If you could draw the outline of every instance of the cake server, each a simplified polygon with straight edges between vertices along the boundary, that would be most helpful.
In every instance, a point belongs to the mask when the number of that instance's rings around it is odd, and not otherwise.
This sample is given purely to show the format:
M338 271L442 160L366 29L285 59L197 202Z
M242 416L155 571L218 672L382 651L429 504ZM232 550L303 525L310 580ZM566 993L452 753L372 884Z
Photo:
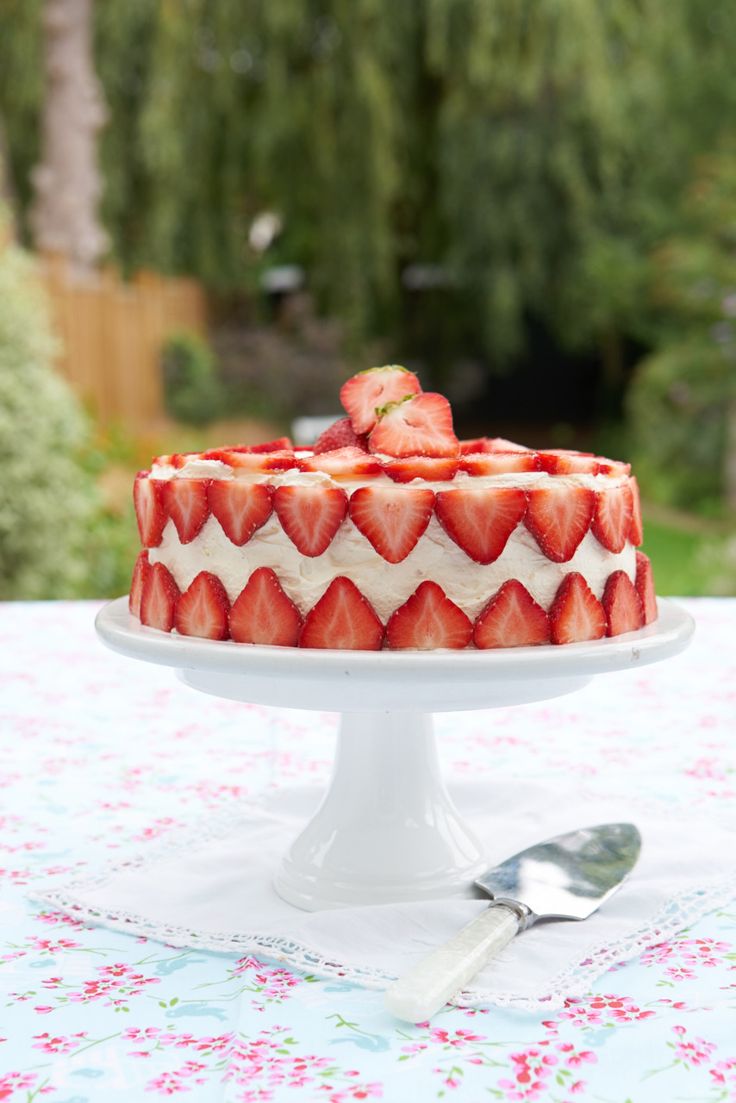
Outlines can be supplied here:
M641 845L641 837L636 827L629 823L610 823L580 829L560 835L524 850L484 873L473 883L491 897L492 904L449 941L431 953L389 987L385 999L387 1009L399 1018L414 1023L430 1018L520 932L542 919L584 920L589 917L615 892L637 861Z

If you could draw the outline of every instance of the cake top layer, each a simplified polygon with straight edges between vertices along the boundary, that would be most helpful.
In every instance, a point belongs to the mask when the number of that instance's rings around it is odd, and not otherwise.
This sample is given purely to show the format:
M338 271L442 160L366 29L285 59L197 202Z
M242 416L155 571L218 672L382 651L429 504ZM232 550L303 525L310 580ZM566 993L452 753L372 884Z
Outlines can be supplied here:
M328 428L311 448L296 447L287 436L255 446L231 445L201 452L164 455L154 458L150 474L154 479L191 478L318 482L361 485L377 480L440 486L452 482L457 485L476 479L496 485L545 482L548 476L563 477L574 485L597 487L628 477L631 465L592 454L562 449L535 450L502 438L484 437L461 441L455 435L450 404L442 394L422 391L418 376L395 364L360 372L344 384L339 395L347 414Z

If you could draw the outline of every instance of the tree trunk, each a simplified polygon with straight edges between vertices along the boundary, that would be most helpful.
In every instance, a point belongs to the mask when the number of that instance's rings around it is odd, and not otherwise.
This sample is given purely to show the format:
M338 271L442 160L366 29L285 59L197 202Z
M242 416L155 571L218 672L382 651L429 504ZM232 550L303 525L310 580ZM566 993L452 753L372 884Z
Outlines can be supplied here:
M31 221L36 247L41 251L64 254L78 272L90 270L106 251L107 237L100 224L97 211L101 190L101 182L97 164L96 136L106 116L101 89L94 72L92 56L92 0L45 0L44 16L46 88L42 124L42 154L40 163L33 171L35 198L31 214Z

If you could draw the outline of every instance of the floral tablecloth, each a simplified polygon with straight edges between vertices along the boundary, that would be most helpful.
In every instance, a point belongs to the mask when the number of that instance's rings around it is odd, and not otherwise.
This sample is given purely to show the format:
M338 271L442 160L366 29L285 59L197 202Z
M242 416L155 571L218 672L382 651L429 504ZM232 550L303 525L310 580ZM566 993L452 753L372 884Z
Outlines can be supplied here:
M446 1010L425 1026L404 1027L382 1011L382 994L288 970L268 960L181 950L81 923L28 900L35 884L64 880L175 832L199 816L275 787L328 777L335 717L239 705L198 695L177 682L171 671L115 657L96 642L91 604L0 605L0 1100L108 1103L181 1095L195 1103L318 1101L437 1099L624 1103L736 1100L736 902L604 975L591 993L546 1016L498 1009ZM447 776L488 774L490 784L518 784L520 778L578 780L594 793L630 792L672 810L697 807L719 815L736 803L736 600L685 601L699 624L694 644L681 657L646 669L600 677L578 694L549 703L437 719ZM651 737L632 736L626 718L644 710L652 719Z

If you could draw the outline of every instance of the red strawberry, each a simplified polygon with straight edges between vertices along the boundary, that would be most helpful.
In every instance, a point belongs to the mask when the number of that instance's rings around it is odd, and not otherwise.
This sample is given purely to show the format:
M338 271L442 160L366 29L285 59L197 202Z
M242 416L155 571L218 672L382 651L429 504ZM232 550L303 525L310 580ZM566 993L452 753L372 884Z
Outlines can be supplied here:
M612 636L639 629L645 623L642 603L634 586L625 572L618 569L608 577L602 598L602 603L607 619L607 635Z
M323 648L361 650L380 650L385 629L371 605L352 581L344 577L337 577L332 581L323 595L306 616L299 640L299 646L305 648Z
M503 452L515 452L519 453L529 451L527 447L502 438L492 438L483 437L459 442L460 448L460 453L463 455L469 454Z
M321 555L330 544L346 515L348 505L346 493L341 489L319 486L280 486L275 491L273 501L275 510L285 532L303 555L313 557Z
M167 568L161 562L156 562L152 566L145 580L141 597L140 612L140 619L143 624L169 633L174 625L174 616L175 606L180 594L179 588Z
M461 456L460 469L474 476L536 471L540 469L537 454L531 451L520 452L491 452L471 453Z
M601 474L619 477L629 476L631 469L631 464L613 460L598 456L596 458L599 464L599 470Z
M194 579L188 588L177 600L174 615L174 621L177 632L184 635L216 640L226 640L229 635L228 619L229 603L226 591L218 577L208 571L201 571Z
M527 496L523 490L516 488L502 488L481 486L438 492L435 508L438 520L453 541L461 547L471 559L478 563L487 564L494 562L502 553L511 534L524 516L527 506Z
M595 492L585 488L561 486L548 487L529 491L529 501L525 523L545 555L554 562L566 562L571 559L589 529L596 503Z
M632 512L631 523L628 536L630 542L635 546L640 546L643 541L643 526L639 488L638 483L636 478L632 476L629 481L629 485L631 493L632 507Z
M220 524L224 532L233 544L242 546L249 541L255 531L261 527L269 518L273 509L272 501L273 489L265 484L249 483L234 479L232 480L211 480L207 491L209 508Z
M368 438L370 451L401 458L409 456L454 457L458 455L458 442L454 433L450 404L444 396L433 393L423 393L382 407L380 419Z
M595 475L599 473L600 465L595 457L581 453L557 451L552 450L538 453L540 468L550 474L561 475L583 473Z
M474 628L474 642L476 647L481 649L505 647L530 646L548 643L550 639L550 627L546 612L532 597L526 588L517 579L508 579L485 607L477 619Z
M594 513L591 524L592 531L600 543L610 551L616 553L621 552L626 544L632 520L633 506L631 490L627 485L622 485L597 492Z
M147 550L143 550L138 556L134 567L129 596L129 610L135 616L140 617L141 599L146 580L151 569Z
M572 572L566 575L558 589L549 612L551 639L554 644L565 644L598 639L606 634L607 625L604 609L588 586L582 575L576 572Z
M419 479L430 481L448 481L452 479L458 470L458 459L453 457L445 457L411 456L403 459L395 459L384 463L383 470L393 481L404 483Z
M313 451L315 455L347 447L357 447L367 452L367 438L365 434L357 434L353 428L352 423L348 416L337 420L318 437L313 447Z
M167 518L162 499L162 481L150 478L149 472L145 471L137 474L134 484L133 493L135 510L141 541L145 548L155 547L160 544Z
M162 496L164 508L167 514L173 521L182 544L190 543L200 532L209 516L208 493L209 479L197 479L175 478L163 483Z
M199 459L203 458L202 454L197 452L189 452L191 453L171 454L158 456L153 458L152 463L158 466L172 466L178 468L182 468L190 459Z
M636 555L636 572L635 587L643 608L644 624L648 625L657 619L658 613L651 563L647 555L637 550Z
M293 444L291 440L288 436L283 436L271 441L248 446L247 451L254 454L272 453L278 451L293 451Z
M432 490L419 488L401 488L383 485L359 488L351 496L349 506L350 519L382 557L389 563L398 563L405 559L413 549L428 526L434 505L435 496Z
M338 478L380 474L382 469L380 464L376 457L355 446L346 446L332 451L316 454L310 457L305 457L300 460L300 466L303 470L312 471L322 471Z
M340 401L350 417L353 428L356 434L370 433L377 421L377 411L388 404L404 400L407 396L421 393L421 386L416 375L399 366L389 365L360 372L347 381L340 390Z
M267 473L288 470L298 466L296 458L293 451L287 449L264 453L245 452L233 449L217 449L204 454L204 459L214 459L239 470L257 473Z
M437 648L461 649L467 647L471 640L473 629L472 623L462 610L449 599L437 583L428 580L421 583L412 596L391 615L386 628L386 642L391 649L412 649L429 650Z
M233 640L242 643L275 645L280 646L297 646L301 624L301 617L296 607L283 590L274 571L267 567L260 567L251 574L246 585L232 606L229 616L230 634Z

